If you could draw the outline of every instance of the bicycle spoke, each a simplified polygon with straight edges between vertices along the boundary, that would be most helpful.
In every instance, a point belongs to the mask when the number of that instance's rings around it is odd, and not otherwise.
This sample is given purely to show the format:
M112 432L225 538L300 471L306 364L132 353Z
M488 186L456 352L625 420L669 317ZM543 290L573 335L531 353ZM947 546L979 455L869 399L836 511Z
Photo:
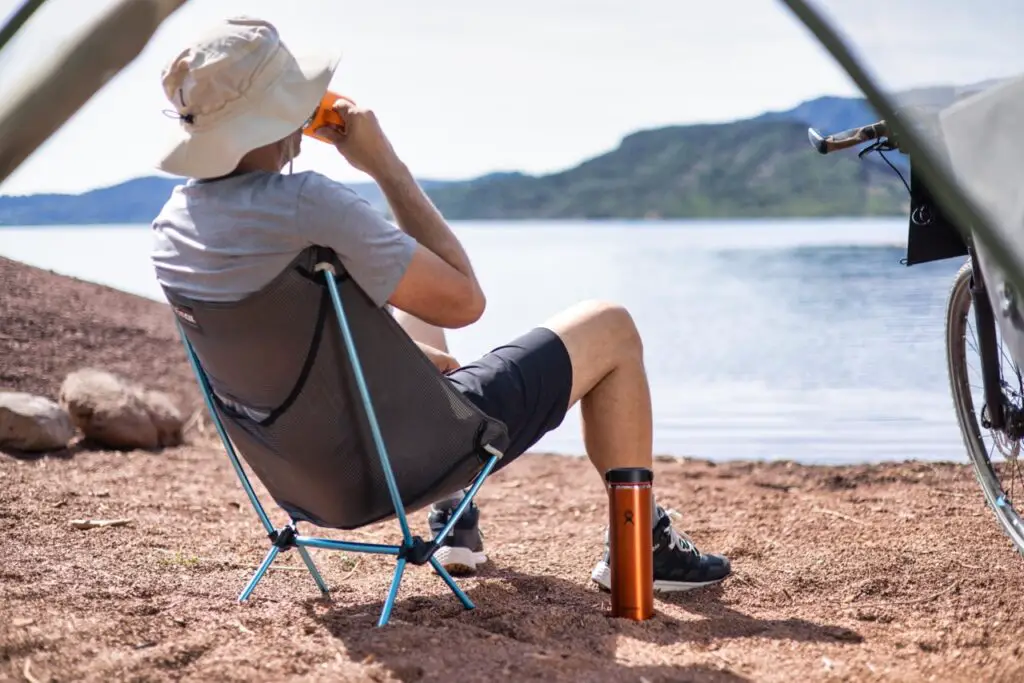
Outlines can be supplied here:
M1015 483L1016 479L1013 474L1011 470L1010 477L1010 492L1009 497L1011 504L1014 499ZM1003 469L1007 469L1004 465ZM1004 488L1004 493L1005 491L1005 485ZM991 455L990 458L991 460ZM998 477L998 472L997 475Z

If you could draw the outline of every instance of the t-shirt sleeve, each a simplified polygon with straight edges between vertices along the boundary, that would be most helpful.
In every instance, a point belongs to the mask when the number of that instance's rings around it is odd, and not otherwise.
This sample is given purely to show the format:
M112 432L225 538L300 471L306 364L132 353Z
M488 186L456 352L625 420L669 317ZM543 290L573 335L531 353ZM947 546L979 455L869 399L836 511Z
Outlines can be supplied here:
M417 246L417 242L386 219L364 199L349 187L316 173L310 173L300 189L296 216L298 233L311 243L333 249L351 276L378 306L384 305L392 294L405 272Z

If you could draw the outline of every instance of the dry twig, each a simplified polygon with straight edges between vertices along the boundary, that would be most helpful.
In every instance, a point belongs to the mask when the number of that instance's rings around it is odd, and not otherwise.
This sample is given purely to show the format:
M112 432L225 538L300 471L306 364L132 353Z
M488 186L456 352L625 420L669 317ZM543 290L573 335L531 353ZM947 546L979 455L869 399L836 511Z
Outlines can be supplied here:
M126 526L131 523L132 519L115 519L111 520L70 520L69 524L77 529L84 530L106 527L113 527Z
M864 525L865 522L836 511L815 506L812 511L818 512L840 518L859 525Z
M41 681L34 676L31 671L31 658L26 658L23 669L23 675L29 683L41 683Z

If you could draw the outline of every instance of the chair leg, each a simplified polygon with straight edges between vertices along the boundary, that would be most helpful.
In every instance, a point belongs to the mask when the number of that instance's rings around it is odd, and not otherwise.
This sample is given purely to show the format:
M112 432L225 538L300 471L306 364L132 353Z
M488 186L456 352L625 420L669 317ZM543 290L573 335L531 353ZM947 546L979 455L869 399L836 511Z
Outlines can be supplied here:
M318 570L306 548L298 546L297 550L306 566L311 574L317 586L324 597L329 597L329 590L327 585L322 576Z
M440 563L436 557L430 557L430 563L435 571L444 581L467 610L474 609L475 605L460 587L456 583L449 573Z
M398 592L407 562L406 558L400 557L397 561L396 567L392 582L380 617L377 624L378 627L382 627L388 623Z
M263 577L267 570L278 554L281 550L276 546L271 546L270 550L261 564L247 585L243 590L238 599L239 603L247 601L258 583Z

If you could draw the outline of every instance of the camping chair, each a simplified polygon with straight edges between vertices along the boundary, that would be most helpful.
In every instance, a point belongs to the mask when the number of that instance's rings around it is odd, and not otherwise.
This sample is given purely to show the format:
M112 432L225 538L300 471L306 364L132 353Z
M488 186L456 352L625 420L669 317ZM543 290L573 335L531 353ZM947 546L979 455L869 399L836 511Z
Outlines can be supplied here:
M164 288L208 409L236 473L271 542L269 552L237 599L246 601L279 553L295 547L323 595L329 592L307 549L314 548L394 555L398 562L377 626L387 624L407 565L430 564L468 610L475 606L433 554L468 506L509 445L506 425L486 415L456 391L386 310L375 305L344 269L332 250L311 246L264 288L235 303L198 301ZM399 545L339 541L303 535L296 529L299 521L348 531L387 519L396 515L403 536ZM411 534L405 513L460 491L465 491L446 526L429 542ZM291 521L276 529L257 497L239 461L239 453ZM332 308L337 322L329 320Z

